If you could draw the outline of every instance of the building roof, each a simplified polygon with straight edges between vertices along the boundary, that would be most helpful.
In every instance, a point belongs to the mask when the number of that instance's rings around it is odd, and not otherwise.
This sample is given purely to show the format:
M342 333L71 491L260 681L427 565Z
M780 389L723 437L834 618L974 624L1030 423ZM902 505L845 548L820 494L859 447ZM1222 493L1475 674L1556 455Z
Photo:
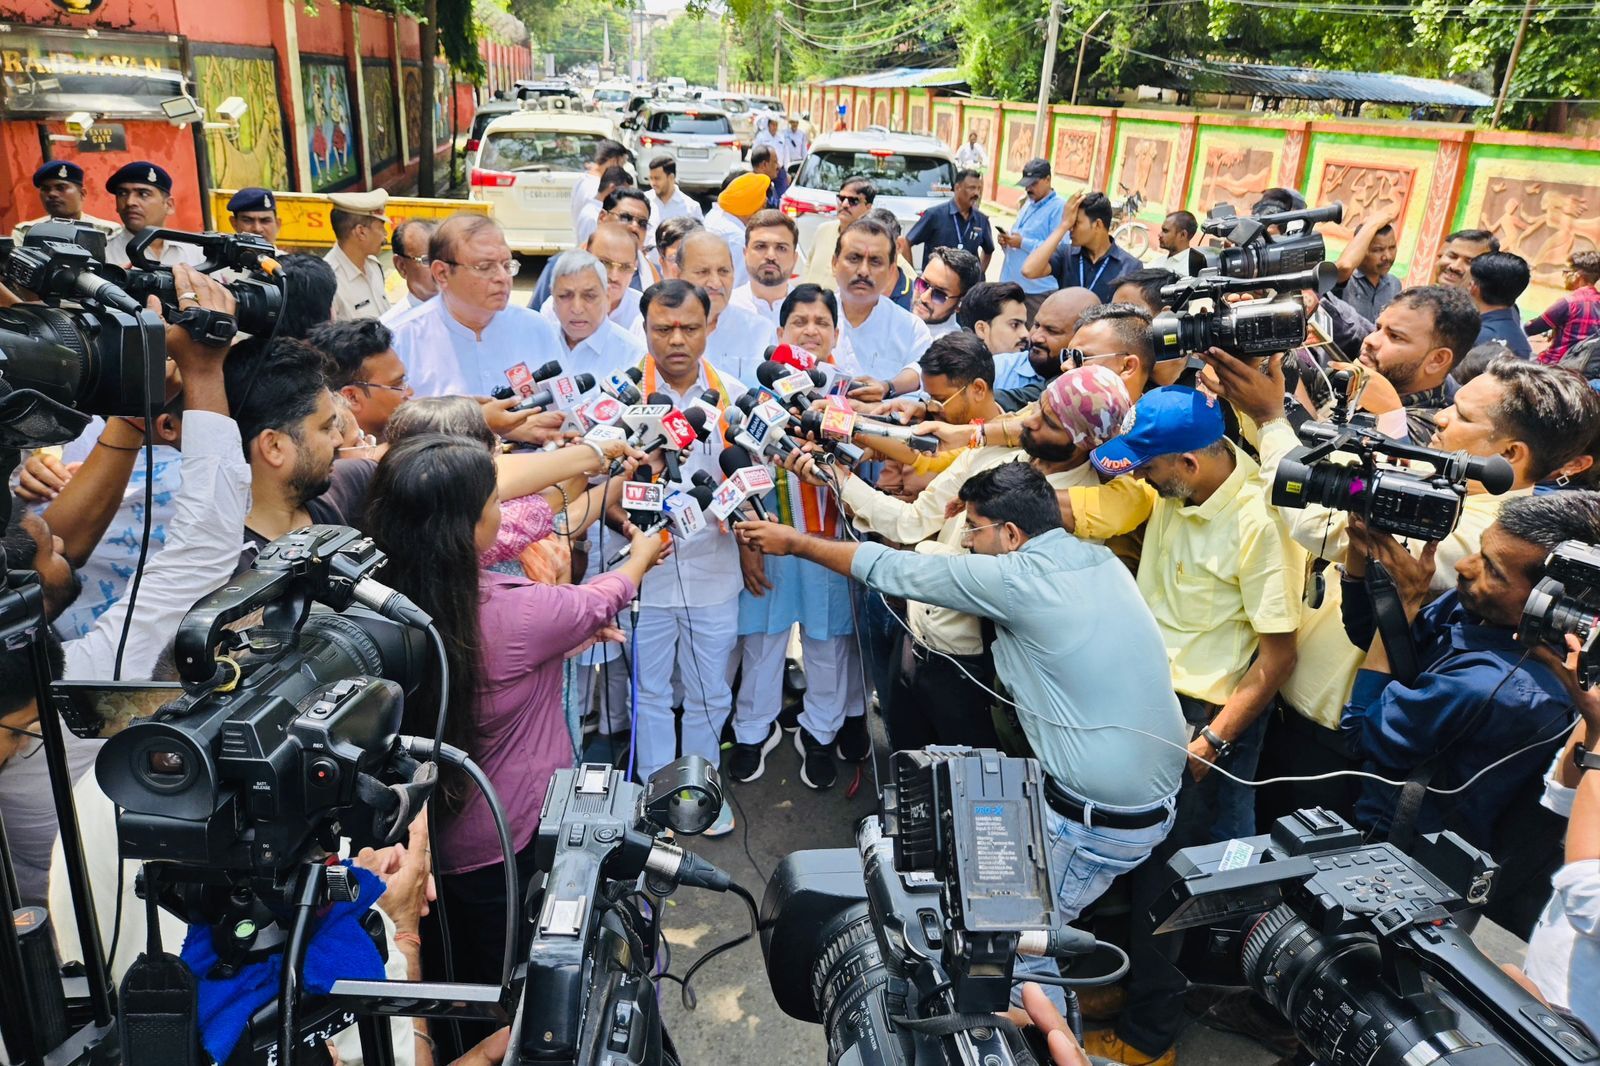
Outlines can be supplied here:
M1400 75L1211 61L1202 69L1170 69L1164 86L1192 91L1246 94L1267 97L1315 100L1336 100L1400 105L1475 108L1493 106L1493 97L1445 80Z
M892 88L947 87L966 85L966 80L957 67L924 68L912 68L902 67L824 80L823 85L863 88Z

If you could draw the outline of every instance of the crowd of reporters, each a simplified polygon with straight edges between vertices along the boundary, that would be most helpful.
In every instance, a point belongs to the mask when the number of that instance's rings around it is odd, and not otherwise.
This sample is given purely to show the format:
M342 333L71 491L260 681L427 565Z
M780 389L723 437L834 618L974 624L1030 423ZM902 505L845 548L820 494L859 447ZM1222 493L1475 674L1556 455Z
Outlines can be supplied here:
M795 222L768 207L771 175L736 176L705 215L675 187L671 158L651 160L646 194L603 144L572 202L582 247L551 260L526 308L511 291L518 266L497 223L479 214L399 226L390 239L407 295L391 306L368 278L387 233L378 193L337 203L334 253L281 258L288 296L275 333L217 348L170 327L168 388L157 419L101 421L62 454L30 457L4 544L9 567L38 571L60 646L59 676L172 677L168 648L182 614L279 536L314 522L357 526L390 557L383 577L435 618L451 665L447 738L483 766L510 818L520 884L534 878L532 840L549 775L583 757L615 760L644 778L682 753L720 762L735 788L758 779L791 731L804 786L825 790L871 753L874 715L891 749L961 743L1034 755L1046 770L1058 915L1075 922L1117 883L1131 899L1130 976L1085 1042L1091 1051L1131 1064L1174 1061L1186 983L1147 915L1177 849L1250 834L1297 807L1324 805L1377 837L1390 832L1402 791L1376 778L1415 784L1407 831L1454 830L1501 861L1507 875L1488 914L1533 943L1528 969L1541 997L1597 1026L1590 913L1600 882L1595 800L1569 754L1600 722L1600 705L1558 657L1517 644L1515 630L1547 554L1565 540L1600 544L1600 494L1589 490L1600 443L1600 395L1585 381L1600 259L1574 253L1572 295L1523 328L1494 332L1528 284L1527 266L1478 230L1446 237L1432 284L1404 287L1392 275L1392 219L1364 219L1339 262L1340 287L1321 297L1327 338L1308 352L1256 362L1210 348L1182 379L1183 360L1158 360L1153 321L1197 231L1192 217L1166 220L1166 267L1144 268L1110 239L1110 201L1094 192L1052 206L1048 167L1023 170L1033 220L999 242L1017 279L981 280L993 245L939 244L934 225L902 234L865 177L844 180L836 222L802 264ZM1495 496L1473 482L1451 535L1433 545L1400 540L1338 509L1275 507L1270 487L1299 440L1285 414L1285 362L1359 376L1361 417L1396 438L1509 463L1511 489ZM443 972L425 917L434 892L462 913L504 904L500 850L483 800L446 776L439 824L367 862L400 888L385 896L394 976ZM1 806L25 903L44 900L54 813L34 759L27 663L5 657L0 724L14 743L0 773ZM102 923L121 910L113 970L123 969L144 940L131 874L118 875L112 808L88 774L96 744L70 742ZM640 433L594 433L605 399L626 401L699 411L704 440L647 449ZM122 170L109 255L172 209L170 178L144 163ZM1392 574L1422 669L1402 680L1391 669L1363 574L1373 560ZM771 466L761 522L743 508L716 519L689 486L725 482L750 462ZM489 921L452 930L457 978L495 980L507 946ZM229 291L166 241L180 306L232 311ZM627 484L668 479L671 539L624 499ZM235 202L235 225L276 237L272 195L256 189ZM532 404L534 369L553 360L571 395ZM405 733L429 734L436 697L427 687L408 703ZM815 372L836 388L776 396L774 377ZM126 599L147 518L152 539L131 622ZM969 195L945 229L966 237L978 211ZM762 426L747 395L794 411ZM83 217L68 191L44 202L51 215ZM826 461L852 441L866 462ZM1274 190L1257 213L1297 206ZM1245 1003L1231 1025L1262 1031ZM1526 336L1558 334L1535 359ZM730 804L709 835L735 828ZM418 873L431 850L439 884ZM416 1059L433 1044L419 1025Z

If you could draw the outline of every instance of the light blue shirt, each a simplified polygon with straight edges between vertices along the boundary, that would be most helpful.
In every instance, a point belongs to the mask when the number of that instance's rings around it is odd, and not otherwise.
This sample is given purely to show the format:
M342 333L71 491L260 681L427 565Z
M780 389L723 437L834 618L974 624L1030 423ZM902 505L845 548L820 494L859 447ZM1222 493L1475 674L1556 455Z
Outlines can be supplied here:
M1051 293L1058 288L1055 278L1048 276L1036 279L1023 278L1022 266L1031 251L1053 232L1061 221L1064 203L1053 189L1040 201L1025 200L1012 229L1022 240L1020 248L1007 248L1000 277L1000 281L1009 281L1019 283L1027 294Z
M1028 351L1019 351L994 356L995 374L994 391L1013 390L1040 383L1044 380L1035 370L1030 360Z
M1188 737L1167 667L1166 652L1159 629L1126 567L1104 546L1085 542L1058 529L1033 537L1017 551L999 555L938 556L890 549L872 542L858 547L851 575L876 590L994 620L997 629L993 653L998 674L1016 703L1020 722L1046 772L1073 793L1094 803L1137 809L1155 806L1178 791Z
M401 321L394 330L393 348L406 368L408 380L418 397L452 395L489 396L496 387L508 384L506 370L522 362L532 369L567 354L556 329L540 313L513 304L496 313L480 336L453 318L441 295Z

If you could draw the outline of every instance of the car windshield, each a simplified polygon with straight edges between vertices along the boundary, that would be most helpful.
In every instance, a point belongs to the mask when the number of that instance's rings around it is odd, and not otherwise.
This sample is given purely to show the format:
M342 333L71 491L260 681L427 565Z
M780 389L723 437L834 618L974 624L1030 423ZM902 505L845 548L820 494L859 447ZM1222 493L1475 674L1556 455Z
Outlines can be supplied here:
M628 101L631 96L630 91L625 89L597 89L593 98L598 102L612 103Z
M738 113L745 109L744 101L733 98L706 98L706 103L732 113Z
M750 102L752 107L772 112L780 115L785 113L784 105L779 100L768 98L752 98Z
M647 127L650 132L660 132L680 134L719 135L731 133L731 126L726 116L687 112L664 111L652 114L649 118Z
M863 174L872 181L879 195L914 197L936 197L951 194L955 169L951 161L930 156L859 151L833 150L814 152L804 164L794 184L812 189L838 190L846 177Z
M530 170L581 171L591 158L598 142L603 139L601 134L538 130L493 132L484 145L479 165L484 169L506 171Z

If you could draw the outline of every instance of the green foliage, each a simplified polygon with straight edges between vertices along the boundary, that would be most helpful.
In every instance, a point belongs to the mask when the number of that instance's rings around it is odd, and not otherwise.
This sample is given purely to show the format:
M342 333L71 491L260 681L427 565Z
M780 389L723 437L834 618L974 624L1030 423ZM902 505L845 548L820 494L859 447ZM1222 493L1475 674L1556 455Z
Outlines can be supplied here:
M684 14L656 30L647 40L651 74L659 78L681 77L691 84L716 85L720 27L715 17Z
M612 59L620 68L627 58L630 35L630 23L626 5L605 0L511 0L511 13L526 25L531 35L534 54L555 53L555 68L561 72L581 65L601 62L605 28L609 25Z

